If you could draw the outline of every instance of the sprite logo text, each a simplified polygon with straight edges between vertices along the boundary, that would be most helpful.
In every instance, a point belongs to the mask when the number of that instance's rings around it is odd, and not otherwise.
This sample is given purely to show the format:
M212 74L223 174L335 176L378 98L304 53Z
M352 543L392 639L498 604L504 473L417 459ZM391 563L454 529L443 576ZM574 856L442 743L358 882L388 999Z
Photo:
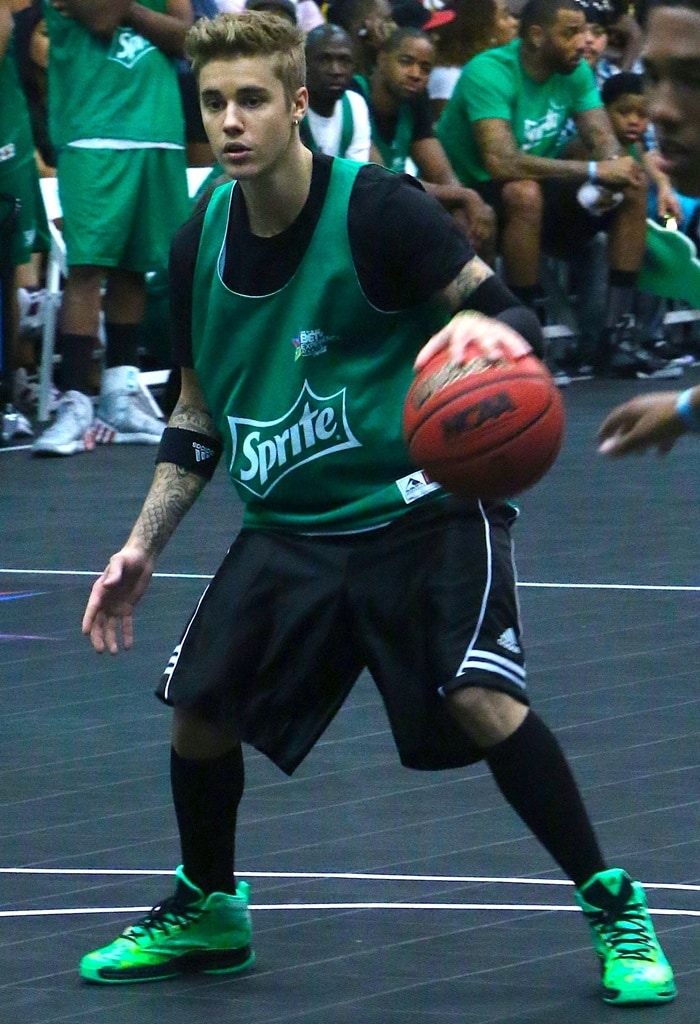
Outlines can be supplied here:
M344 389L331 396L317 396L305 381L299 396L290 410L277 420L265 421L228 417L232 441L232 453L230 472L233 480L261 499L266 497L279 482L292 471L312 461L336 452L360 446L349 427L346 416Z

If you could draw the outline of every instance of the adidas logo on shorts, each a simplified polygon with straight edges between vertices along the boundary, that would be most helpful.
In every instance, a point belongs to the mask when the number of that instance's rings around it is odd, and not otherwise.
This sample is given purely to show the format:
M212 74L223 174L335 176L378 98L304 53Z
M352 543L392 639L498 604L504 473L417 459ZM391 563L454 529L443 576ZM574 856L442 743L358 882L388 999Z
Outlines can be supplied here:
M497 641L498 645L513 653L520 654L521 650L515 631L512 627L509 627L498 637Z

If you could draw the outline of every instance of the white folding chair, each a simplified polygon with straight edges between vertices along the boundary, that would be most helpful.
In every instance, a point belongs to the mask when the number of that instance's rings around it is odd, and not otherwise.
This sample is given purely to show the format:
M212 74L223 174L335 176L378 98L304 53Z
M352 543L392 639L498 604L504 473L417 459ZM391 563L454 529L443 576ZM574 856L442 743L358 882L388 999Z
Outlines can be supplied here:
M41 191L49 227L50 245L46 274L46 294L42 335L42 346L39 375L38 421L43 423L49 420L58 312L62 299L62 279L67 275L66 252L63 237L57 223L62 213L59 199L57 178L40 178Z

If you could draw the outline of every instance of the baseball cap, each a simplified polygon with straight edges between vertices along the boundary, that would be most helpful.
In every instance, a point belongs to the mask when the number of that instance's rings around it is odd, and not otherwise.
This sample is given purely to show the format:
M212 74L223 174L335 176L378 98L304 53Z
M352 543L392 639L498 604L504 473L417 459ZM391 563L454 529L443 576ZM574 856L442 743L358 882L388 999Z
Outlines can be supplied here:
M450 23L456 16L456 12L447 7L436 10L428 10L420 0L392 0L391 6L393 19L399 27L406 27L417 28L423 31L429 31Z

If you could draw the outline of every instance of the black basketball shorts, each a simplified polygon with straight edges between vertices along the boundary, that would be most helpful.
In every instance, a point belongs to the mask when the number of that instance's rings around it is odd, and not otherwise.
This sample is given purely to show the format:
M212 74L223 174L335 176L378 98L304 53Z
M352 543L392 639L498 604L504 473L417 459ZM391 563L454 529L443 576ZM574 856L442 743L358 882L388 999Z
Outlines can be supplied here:
M367 667L382 697L402 764L419 769L451 768L473 763L484 755L454 723L443 694L460 687L475 686L503 691L528 705L510 528L516 513L510 505L474 506L449 498L409 512L387 527L353 535L305 536L258 530L242 530L197 606L158 686L157 695L169 705L191 709L208 718L233 721L241 739L260 750L289 775L301 763L338 711L362 670Z

